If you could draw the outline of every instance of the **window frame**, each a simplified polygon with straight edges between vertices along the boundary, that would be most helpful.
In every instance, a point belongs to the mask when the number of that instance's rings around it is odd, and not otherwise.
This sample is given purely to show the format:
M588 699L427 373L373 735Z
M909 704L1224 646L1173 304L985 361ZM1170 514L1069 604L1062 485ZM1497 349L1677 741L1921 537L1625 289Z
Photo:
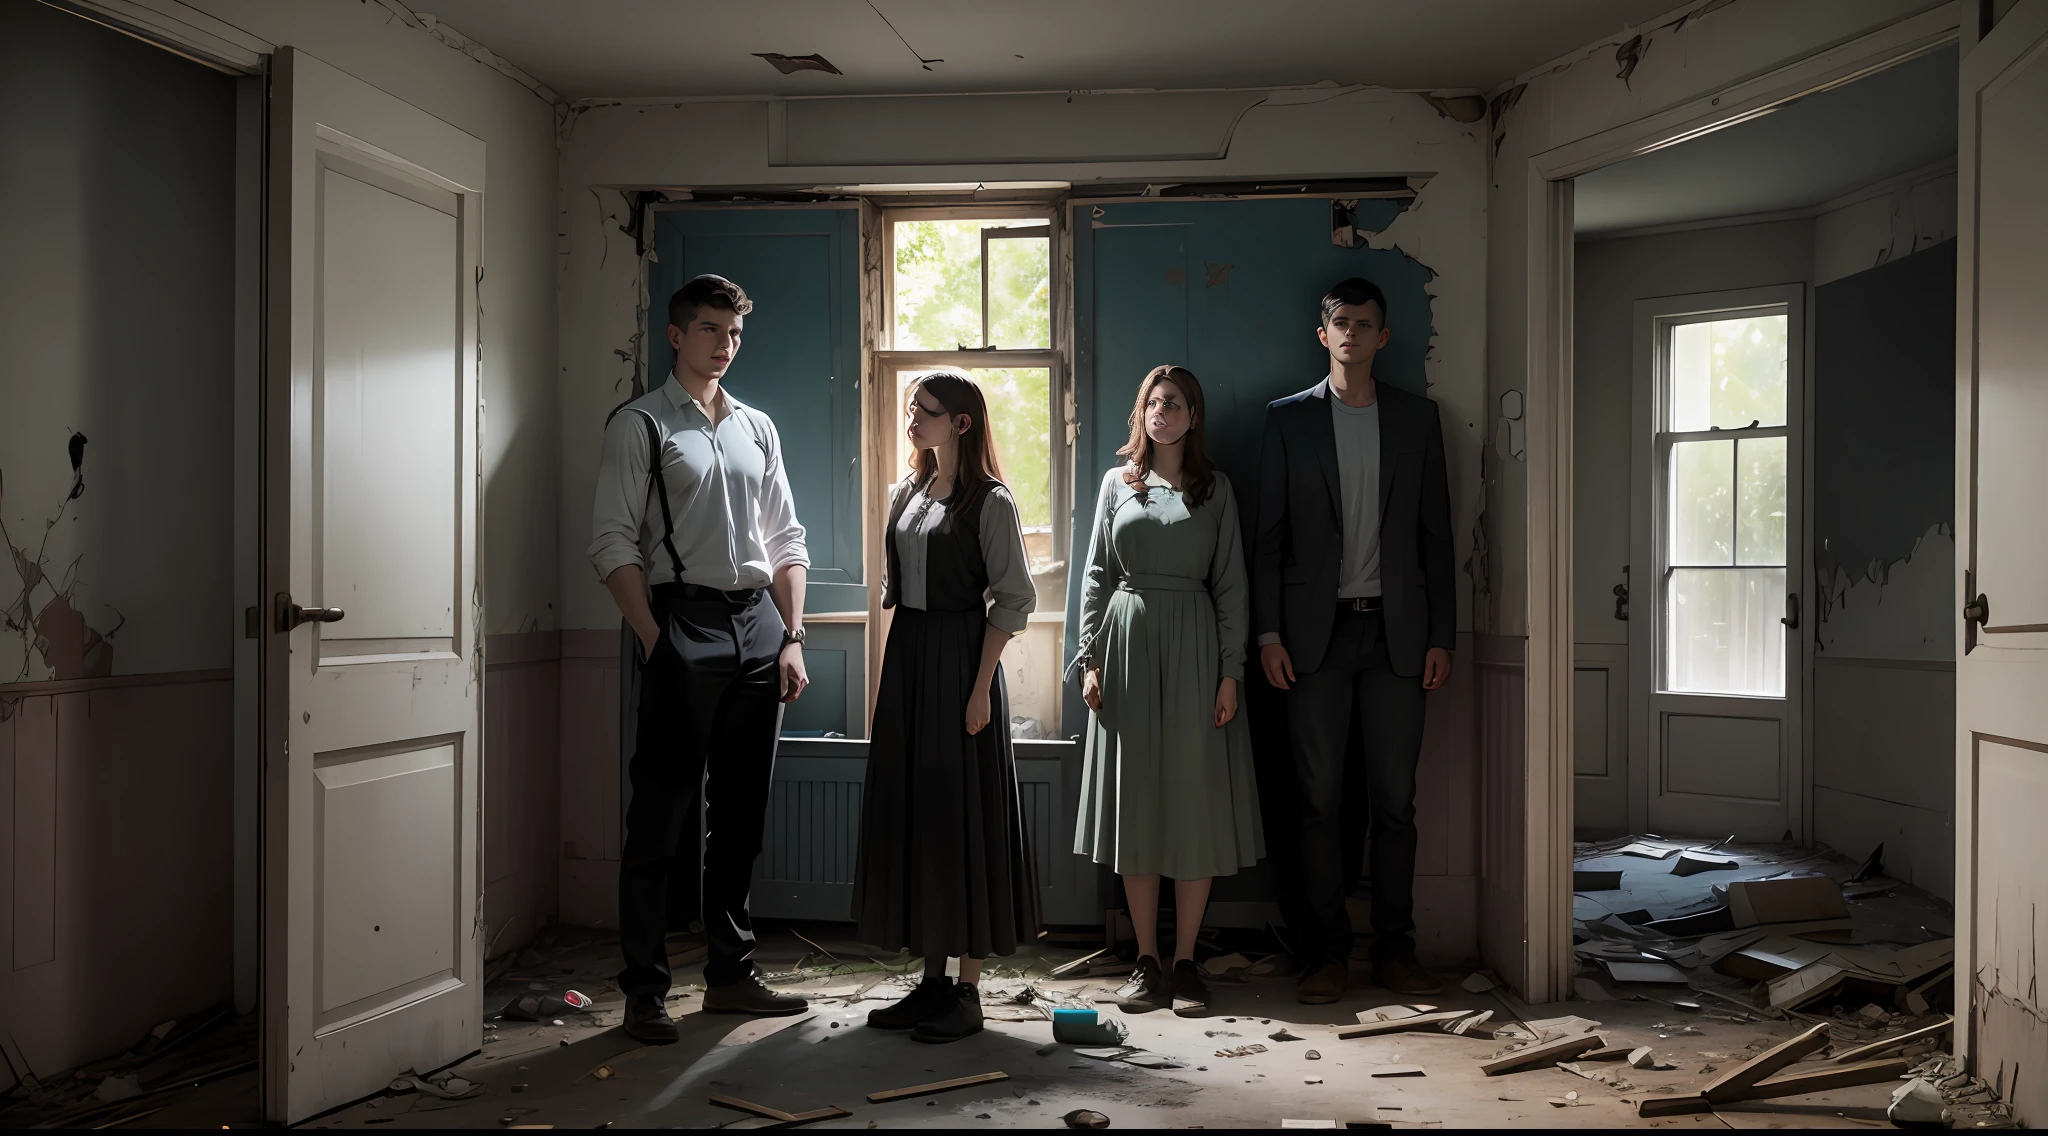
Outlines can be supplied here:
M1654 695L1770 701L1797 705L1803 684L1800 670L1807 619L1803 610L1804 570L1808 557L1804 504L1808 479L1806 343L1803 284L1639 301L1637 316L1647 332L1647 390L1639 388L1647 403L1636 437L1648 443L1648 516L1637 519L1646 526L1653 569L1647 659L1651 689ZM1786 629L1783 690L1776 695L1680 690L1672 688L1669 631L1672 586L1675 570L1741 571L1782 567L1786 575L1787 617L1799 610L1799 626ZM1674 328L1698 324L1779 314L1787 319L1787 379L1785 421L1782 425L1678 431L1671 428L1671 351ZM1730 565L1673 564L1671 542L1672 458L1676 444L1705 441L1734 442ZM1740 564L1740 442L1767 438L1783 438L1787 448L1785 541L1783 565Z
M869 383L864 405L865 449L870 458L865 488L868 574L877 585L870 590L869 633L869 716L887 628L880 587L884 569L888 492L904 472L893 464L895 430L900 426L900 408L895 405L895 373L907 369L949 367L965 370L996 368L1042 368L1047 370L1049 441L1048 468L1052 562L1072 573L1073 454L1077 431L1073 390L1071 254L1066 208L1056 201L1006 204L896 207L869 206L862 215L876 230L863 236L863 245L875 251L866 268L873 299L866 307L874 319L866 368ZM895 234L898 221L977 220L1043 220L1044 227L1019 227L1018 237L1046 237L1048 244L1050 347L1029 349L897 350L893 344L895 325ZM987 245L991 237L983 233L981 314L984 343L988 339ZM1042 613L1066 620L1064 602L1058 611ZM1064 723L1048 723L1063 737Z

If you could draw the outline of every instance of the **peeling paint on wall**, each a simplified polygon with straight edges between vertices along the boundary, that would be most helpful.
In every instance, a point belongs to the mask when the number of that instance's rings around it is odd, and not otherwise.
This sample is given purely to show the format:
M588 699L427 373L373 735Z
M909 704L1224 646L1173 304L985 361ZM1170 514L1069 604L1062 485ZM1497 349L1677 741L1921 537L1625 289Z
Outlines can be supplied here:
M375 0L397 20L432 37L450 48L511 79L544 101L559 106L564 105L564 100L550 88L533 76L501 57L479 42L471 39L443 23L435 15L415 12L399 0Z
M1873 560L1852 572L1843 566L1830 563L1823 549L1816 567L1817 611L1816 648L1832 657L1942 660L1954 657L1954 580L1955 548L1952 524L1943 522L1930 527L1905 556L1891 560Z
M103 632L90 626L76 604L83 553L53 576L50 565L49 538L85 491L83 460L87 438L74 430L66 444L73 474L71 488L46 523L33 554L24 544L17 544L5 521L4 481L0 481L0 540L6 544L18 586L4 611L5 630L20 637L23 646L21 666L13 681L27 681L37 676L32 656L40 655L50 678L65 679L106 677L112 674L114 654L113 638L126 619L112 608L112 625Z

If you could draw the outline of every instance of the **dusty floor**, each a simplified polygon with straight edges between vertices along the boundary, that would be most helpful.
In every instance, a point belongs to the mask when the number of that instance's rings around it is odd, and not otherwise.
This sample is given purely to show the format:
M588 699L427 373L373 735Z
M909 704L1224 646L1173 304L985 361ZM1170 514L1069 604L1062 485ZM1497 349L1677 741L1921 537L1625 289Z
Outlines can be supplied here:
M1413 1127L1885 1127L1886 1085L1670 1120L1638 1121L1631 1103L1646 1094L1686 1091L1707 1081L1706 1066L1740 1060L1795 1031L1785 1022L1741 1023L1640 1002L1565 1003L1533 1008L1456 988L1428 1000L1445 1008L1493 1009L1496 1021L1576 1015L1599 1020L1613 1044L1649 1044L1676 1066L1668 1072L1626 1070L1635 1086L1618 1087L1549 1067L1487 1079L1477 1068L1507 1042L1426 1032L1344 1041L1333 1034L1363 1009L1408 1000L1363 986L1339 1006L1301 1007L1285 977L1216 984L1212 1017L1124 1016L1132 1045L1179 1062L1182 1068L1148 1069L1081 1057L1069 1046L1052 1046L1048 1021L992 1022L981 1037L938 1047L862 1027L865 1012L883 1001L855 1002L858 989L889 980L888 971L865 970L777 983L817 994L812 1011L761 1037L778 1023L696 1013L698 995L679 974L680 1045L644 1048L617 1031L617 993L604 992L593 1012L563 1018L564 1025L499 1022L483 1052L454 1071L484 1087L471 1099L449 1101L414 1093L366 1101L306 1125L323 1128L393 1125L404 1127L756 1127L770 1124L708 1102L717 1092L795 1112L836 1104L853 1115L812 1127L1057 1127L1071 1109L1094 1108L1119 1128L1271 1128L1286 1118ZM1009 1080L924 1098L871 1106L868 1092L996 1071ZM792 934L776 933L763 946L769 970L822 961L818 951ZM1084 1000L1115 987L1115 977L1053 981L1033 976L1034 985ZM1011 961L1038 975L1079 952L1048 950ZM604 957L602 943L558 958L570 972ZM141 1126L204 1122L181 1107L143 1119ZM1421 1066L1424 1076L1377 1078L1371 1074L1396 1065ZM1234 1059L1215 1052L1254 1042L1268 1051ZM1302 1041L1271 1040L1285 1026ZM1013 974L989 983L1021 986Z
M991 964L983 989L988 1031L963 1043L935 1047L863 1026L866 1012L896 997L915 980L912 959L871 957L835 925L767 926L758 959L773 985L809 994L813 1008L799 1018L754 1020L701 1013L701 951L685 936L670 941L678 982L669 1002L683 1033L677 1046L644 1048L619 1032L616 944L599 932L551 927L526 948L492 961L487 972L487 1016L523 995L582 991L595 1005L537 1022L492 1017L480 1053L447 1071L478 1087L458 1100L418 1091L382 1095L309 1122L308 1127L765 1127L774 1123L710 1103L714 1092L797 1113L834 1104L852 1114L813 1127L1058 1127L1072 1109L1095 1109L1117 1127L1272 1128L1287 1120L1398 1127L1498 1126L1716 1128L1885 1127L1890 1083L1660 1120L1639 1120L1633 1104L1645 1096L1684 1093L1813 1022L1827 1021L1838 1050L1930 1020L1899 1009L1867 1018L1866 992L1785 1015L1758 1016L1764 987L1716 972L1711 956L1747 935L1675 935L1645 923L1726 908L1720 886L1729 880L1822 873L1843 882L1850 917L1807 932L1817 940L1878 948L1950 935L1948 906L1822 850L1689 844L1696 853L1732 859L1725 869L1678 876L1673 856L1619 853L1623 841L1579 846L1580 870L1621 872L1575 900L1580 1000L1530 1008L1495 990L1461 988L1469 969L1440 970L1449 990L1425 1000L1444 1009L1493 1010L1486 1028L1572 1016L1594 1020L1612 1047L1651 1046L1665 1071L1585 1062L1586 1078L1550 1064L1489 1079L1478 1068L1511 1040L1427 1031L1341 1041L1334 1032L1366 1009L1417 1000L1364 986L1369 968L1355 965L1353 996L1333 1007L1297 1005L1291 975L1241 971L1214 979L1211 1017L1127 1016L1098 1001L1124 980L1114 973L1052 980L1049 972L1092 947L1075 934ZM222 1019L163 1059L127 1056L61 1076L28 1099L9 1093L0 1122L140 1127L243 1127L258 1123L252 1021ZM1053 1044L1044 1004L1091 1005L1122 1023L1150 1068ZM867 1093L996 1071L1008 1079L928 1097L870 1105ZM106 1072L141 1068L143 1096L96 1110L90 1092ZM1681 970L1684 984L1616 981L1615 960L1667 961ZM1217 1052L1253 1045L1266 1050L1235 1057ZM1204 959L1234 944L1204 943ZM1389 1076L1398 1067L1419 1067L1421 1075Z

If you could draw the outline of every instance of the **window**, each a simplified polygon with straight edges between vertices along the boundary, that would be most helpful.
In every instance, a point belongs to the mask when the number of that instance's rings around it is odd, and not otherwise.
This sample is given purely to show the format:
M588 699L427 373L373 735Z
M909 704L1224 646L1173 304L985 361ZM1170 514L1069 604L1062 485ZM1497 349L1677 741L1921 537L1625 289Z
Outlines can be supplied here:
M1791 440L1790 319L1784 309L1678 317L1659 321L1659 418L1655 440L1660 480L1663 651L1661 689L1674 693L1783 697L1786 691L1788 592L1788 457Z
M1039 600L1029 628L1004 654L1014 720L1020 737L1059 736L1061 695L1059 681L1067 584L1069 440L1064 403L1065 366L1055 347L1061 319L1056 294L1057 239L1053 214L1011 209L1005 212L965 209L897 210L886 213L886 347L877 353L878 388L870 407L875 429L887 430L878 452L885 466L873 481L872 516L883 517L888 489L906 473L910 454L901 428L908 389L919 377L941 368L963 371L982 386L1005 479L1017 502Z

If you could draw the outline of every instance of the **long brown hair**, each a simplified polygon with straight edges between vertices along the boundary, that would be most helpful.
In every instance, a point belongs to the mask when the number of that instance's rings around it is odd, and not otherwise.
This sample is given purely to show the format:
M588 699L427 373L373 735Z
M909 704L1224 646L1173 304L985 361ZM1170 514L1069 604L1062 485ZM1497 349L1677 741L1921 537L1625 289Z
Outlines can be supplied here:
M967 431L958 436L958 468L944 526L950 529L956 517L974 515L988 489L1004 480L996 441L990 425L986 400L977 382L958 371L942 370L925 375L912 384L906 394L906 401L914 400L917 389L927 390L952 419L964 414L971 419ZM932 483L938 468L935 454L930 449L916 448L910 456L909 465L914 474L913 489L923 489Z
M1129 420L1130 431L1129 442L1116 452L1130 462L1122 477L1142 496L1145 492L1145 481L1152 469L1154 444L1147 433L1145 423L1146 404L1154 388L1161 382L1169 382L1181 392L1189 411L1189 428L1183 436L1183 495L1189 508L1199 507L1214 491L1215 473L1204 446L1205 404L1200 383L1192 372L1178 366L1162 365L1152 369L1141 382Z

